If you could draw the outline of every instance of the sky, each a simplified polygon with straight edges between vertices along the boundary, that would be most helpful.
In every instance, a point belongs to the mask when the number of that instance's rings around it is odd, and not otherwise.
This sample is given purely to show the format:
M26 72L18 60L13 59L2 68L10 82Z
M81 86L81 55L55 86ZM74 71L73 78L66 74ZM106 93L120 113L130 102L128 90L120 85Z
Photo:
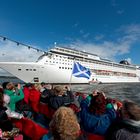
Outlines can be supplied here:
M110 59L118 62L125 59L134 64L140 65L140 13L140 7L139 9L140 1L138 0L73 0L0 0L0 36L5 36L11 39L46 51L54 47L54 43L56 42L58 46L69 47L88 52L96 54L104 58ZM18 45L7 40L0 39L0 61L35 61L41 53L30 49L30 50L21 45L17 46Z

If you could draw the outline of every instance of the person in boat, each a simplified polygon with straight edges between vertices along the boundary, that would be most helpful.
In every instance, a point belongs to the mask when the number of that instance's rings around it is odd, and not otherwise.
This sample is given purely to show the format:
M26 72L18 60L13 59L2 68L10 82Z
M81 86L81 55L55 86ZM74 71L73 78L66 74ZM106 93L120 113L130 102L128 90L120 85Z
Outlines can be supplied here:
M77 118L74 112L71 108L67 107L60 107L55 113L53 116L53 117L49 125L50 133L48 135L44 136L45 137L41 140L50 140L48 139L57 140L83 140L81 139L85 140L82 135L79 134L81 134L80 131L80 126L78 122Z
M48 89L52 89L52 85L50 84L44 83L46 82L41 82L41 88L40 92L42 93L44 90Z
M53 94L52 85L50 84L44 83L46 82L41 82L41 86L40 93L41 91L40 103L47 104L48 104L49 99Z
M48 103L49 107L50 107L55 110L56 110L60 107L63 106L67 106L73 102L74 100L74 95L73 97L72 92L67 90L65 91L63 86L57 86L55 87L54 87L52 96L49 98L49 105Z
M24 102L27 104L29 104L29 102L30 90L33 84L29 83L28 83L24 85L23 88L24 98Z
M12 139L14 136L19 134L19 129L14 127L14 125L13 125L11 120L9 118L13 117L17 119L19 119L23 117L23 114L22 116L19 114L13 111L10 111L6 106L7 103L8 105L10 98L8 95L4 95L1 91L0 93L0 139L5 139L3 138L7 139L5 138L10 139Z
M39 106L40 98L40 94L41 96L40 89L40 85L36 84L32 84L32 85L29 91L30 92L29 97L29 104L33 110L34 112L38 113L39 111L38 104Z
M6 94L10 97L10 101L9 105L8 105L11 110L11 111L15 111L16 107L16 103L24 98L24 95L22 90L20 86L20 84L18 84L18 88L15 88L14 84L11 82L7 83L4 85L4 94Z
M125 101L124 100L123 105L121 109L121 119L116 120L110 127L108 130L106 137L106 140L126 140L124 139L131 140L140 140L140 106L137 104L131 101Z
M112 104L107 104L106 99L106 98L105 94L101 92L96 92L96 91L91 95L87 96L87 98L82 101L80 107L81 105L80 117L81 121L81 125L83 129L85 132L95 134L104 136L107 130L111 124L116 118L116 113L114 108Z

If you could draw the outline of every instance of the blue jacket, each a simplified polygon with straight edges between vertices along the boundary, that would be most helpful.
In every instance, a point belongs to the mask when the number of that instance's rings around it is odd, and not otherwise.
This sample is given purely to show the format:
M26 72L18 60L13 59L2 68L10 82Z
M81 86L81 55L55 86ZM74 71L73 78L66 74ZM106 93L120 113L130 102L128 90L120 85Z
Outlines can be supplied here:
M88 98L87 98L81 102L81 110L80 114L81 124L84 130L84 131L95 134L101 135L105 135L106 132L112 122L116 117L116 113L114 109L115 108L107 109L105 114L101 115L95 115L92 113L90 113L88 107L90 103L90 99Z

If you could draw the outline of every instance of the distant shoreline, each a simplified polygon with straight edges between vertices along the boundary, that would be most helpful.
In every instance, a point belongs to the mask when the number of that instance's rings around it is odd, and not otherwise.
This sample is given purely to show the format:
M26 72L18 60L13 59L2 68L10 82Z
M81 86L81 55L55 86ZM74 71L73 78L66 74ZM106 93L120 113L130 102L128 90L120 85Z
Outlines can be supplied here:
M11 76L0 76L0 78L8 78L15 79L19 79L17 77Z
M2 84L4 82L8 82L19 83L23 84L24 82L16 77L14 76L0 76L0 84Z

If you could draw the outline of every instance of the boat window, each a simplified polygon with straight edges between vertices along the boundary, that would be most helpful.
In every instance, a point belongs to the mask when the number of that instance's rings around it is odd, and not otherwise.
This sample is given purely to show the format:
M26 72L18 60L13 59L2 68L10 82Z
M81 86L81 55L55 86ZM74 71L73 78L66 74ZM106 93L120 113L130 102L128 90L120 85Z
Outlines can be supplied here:
M39 78L38 77L34 77L34 82L39 82Z
M21 69L18 69L18 71L21 71Z
M36 69L33 69L33 71L36 71Z
M29 69L26 69L27 72Z

